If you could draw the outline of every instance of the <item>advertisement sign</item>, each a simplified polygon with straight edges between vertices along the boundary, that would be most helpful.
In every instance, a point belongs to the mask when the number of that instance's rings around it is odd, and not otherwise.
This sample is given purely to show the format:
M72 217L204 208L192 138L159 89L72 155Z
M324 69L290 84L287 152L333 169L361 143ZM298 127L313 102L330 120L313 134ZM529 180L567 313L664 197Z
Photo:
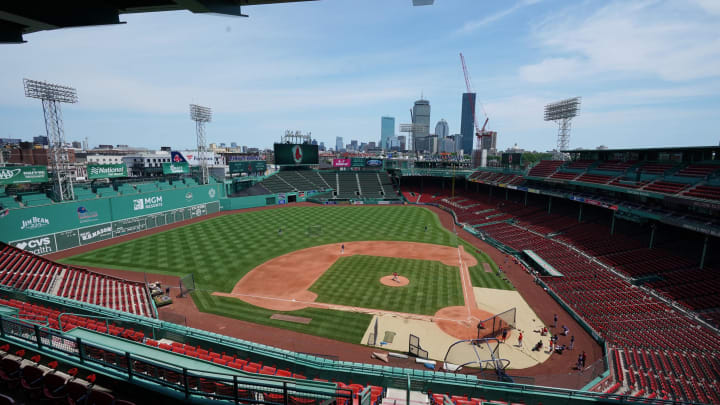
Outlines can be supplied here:
M302 144L274 144L275 164L280 165L315 165L319 164L318 145Z
M366 162L366 166L369 167L382 167L383 161L380 159L367 159Z
M79 234L80 244L84 245L111 238L113 235L113 227L111 223L107 223L109 224L98 225L85 228L79 230Z
M0 184L36 183L48 182L47 166L24 166L22 167L4 167L0 168Z
M333 167L351 167L351 159L333 159Z
M266 161L230 161L229 164L229 169L231 174L236 173L248 173L265 172L267 168L266 165Z
M16 241L10 244L16 247L27 251L37 255L42 255L50 253L56 251L56 246L54 237L50 235L43 236L20 241Z
M88 179L92 180L93 179L111 178L126 177L128 176L127 171L127 166L124 164L116 164L96 165L88 164L87 169Z
M163 174L167 175L168 174L184 174L189 173L189 167L188 163L184 162L174 163L176 162L166 162L162 164L163 170Z
M351 158L351 167L365 167L365 158Z

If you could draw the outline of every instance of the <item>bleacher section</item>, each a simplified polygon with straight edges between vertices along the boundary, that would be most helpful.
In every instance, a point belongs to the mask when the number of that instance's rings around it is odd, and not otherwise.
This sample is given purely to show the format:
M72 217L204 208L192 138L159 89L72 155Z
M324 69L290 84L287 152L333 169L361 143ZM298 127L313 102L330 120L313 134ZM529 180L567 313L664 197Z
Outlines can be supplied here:
M28 289L42 292L79 301L102 306L148 317L154 317L155 313L148 290L145 285L98 273L53 262L25 251L0 242L0 285L22 290Z
M644 190L649 191L662 193L669 194L676 194L684 189L689 186L687 184L664 181L660 180L657 180L643 187Z
M682 193L686 196L713 200L720 200L720 186L698 185L691 189Z
M720 285L720 269L693 269L693 262L661 249L648 249L646 243L621 235L611 236L607 226L589 223L578 223L576 219L557 214L548 214L545 209L471 193L452 198L445 193L428 200L455 212L458 221L473 226L484 235L516 251L531 250L561 273L564 277L541 277L542 282L563 300L606 340L611 348L613 380L607 391L647 398L662 398L685 401L720 402L720 335L697 321L612 271L612 267L628 277L643 277L651 274L662 279L646 284L668 298L690 309L698 310L705 319L720 320L720 298L716 295ZM499 222L492 221L491 215L498 215ZM416 189L402 191L418 193Z
M357 177L354 172L337 172L338 181L337 198L348 199L354 199L359 198L358 187L359 186Z
M714 164L713 165L707 164L691 164L675 173L676 176L687 177L693 177L702 178L706 177L716 171L720 170L720 165Z

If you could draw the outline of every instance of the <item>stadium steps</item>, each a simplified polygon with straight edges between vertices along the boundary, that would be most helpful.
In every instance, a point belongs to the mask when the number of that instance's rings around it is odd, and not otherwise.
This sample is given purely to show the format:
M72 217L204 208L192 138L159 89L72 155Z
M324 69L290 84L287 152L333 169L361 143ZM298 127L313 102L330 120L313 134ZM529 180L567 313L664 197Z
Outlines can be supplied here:
M380 172L376 173L378 182L383 196L387 196L388 194L388 193L385 189L381 179L380 176Z
M357 190L361 196L363 193L360 180L360 176L356 174L355 178L357 186Z

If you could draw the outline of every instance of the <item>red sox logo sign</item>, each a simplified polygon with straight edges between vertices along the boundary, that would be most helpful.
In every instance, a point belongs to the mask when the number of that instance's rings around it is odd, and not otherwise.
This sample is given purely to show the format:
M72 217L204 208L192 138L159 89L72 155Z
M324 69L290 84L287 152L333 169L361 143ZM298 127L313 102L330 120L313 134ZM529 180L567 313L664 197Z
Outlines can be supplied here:
M292 150L292 154L294 162L298 164L302 162L303 154L302 149L300 145L294 145L291 150Z

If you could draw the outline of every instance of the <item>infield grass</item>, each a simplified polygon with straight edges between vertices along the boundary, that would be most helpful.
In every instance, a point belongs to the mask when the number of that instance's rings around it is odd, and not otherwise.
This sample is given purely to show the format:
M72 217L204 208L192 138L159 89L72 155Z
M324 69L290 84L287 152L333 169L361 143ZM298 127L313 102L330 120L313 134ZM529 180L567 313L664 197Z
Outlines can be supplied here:
M315 301L358 307L427 315L432 315L440 309L449 306L459 306L464 304L461 281L457 266L448 266L438 261L357 255L339 258L309 289L319 295ZM380 282L380 278L396 272L410 280L408 285L400 287L385 286Z

